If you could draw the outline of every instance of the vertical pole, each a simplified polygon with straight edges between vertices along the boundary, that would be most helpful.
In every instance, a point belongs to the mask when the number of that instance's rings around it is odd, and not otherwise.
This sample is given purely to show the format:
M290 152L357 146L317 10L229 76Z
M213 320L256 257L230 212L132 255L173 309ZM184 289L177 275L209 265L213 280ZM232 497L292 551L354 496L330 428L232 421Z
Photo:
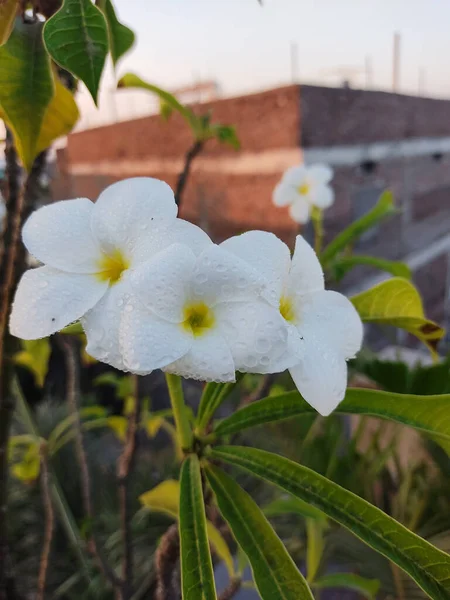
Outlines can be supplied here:
M398 94L400 82L400 50L401 36L397 31L394 35L393 52L393 92Z

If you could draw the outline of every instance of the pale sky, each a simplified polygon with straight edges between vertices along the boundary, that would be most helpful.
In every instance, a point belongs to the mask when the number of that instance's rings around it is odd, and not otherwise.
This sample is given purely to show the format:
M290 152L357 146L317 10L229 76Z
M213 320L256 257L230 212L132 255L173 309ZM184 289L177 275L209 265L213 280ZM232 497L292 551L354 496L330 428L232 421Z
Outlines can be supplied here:
M388 90L392 84L392 52L394 31L401 32L401 67L400 92L417 94L419 89L419 70L424 70L426 95L450 98L450 0L265 0L262 7L254 0L115 0L116 9L121 20L133 28L137 35L136 47L119 63L117 71L119 75L132 70L144 78L170 90L199 80L214 79L220 84L224 95L234 95L282 85L291 82L290 47L293 42L298 46L299 81L337 86L343 76L329 71L342 67L361 68L352 78L353 87L366 87L364 68L366 56L370 56L373 72L373 88ZM112 68L104 76L100 115L84 93L80 99L83 111L82 126L91 126L97 123L136 116L152 110L152 101L146 92L118 92L114 101L111 91L113 87Z

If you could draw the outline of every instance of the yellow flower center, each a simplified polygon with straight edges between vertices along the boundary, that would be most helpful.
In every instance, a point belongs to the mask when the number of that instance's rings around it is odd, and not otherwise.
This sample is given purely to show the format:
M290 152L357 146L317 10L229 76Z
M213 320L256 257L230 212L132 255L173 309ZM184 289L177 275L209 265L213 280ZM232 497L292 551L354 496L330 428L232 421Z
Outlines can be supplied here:
M286 321L293 322L296 320L295 312L292 300L288 297L282 296L280 300L279 309L281 314Z
M213 313L209 307L203 303L188 304L184 309L184 320L182 323L182 327L188 331L192 332L194 336L201 336L214 326L215 322L215 318Z
M129 268L129 262L120 250L116 249L112 254L108 255L104 254L98 262L99 271L97 273L97 278L101 281L109 281L111 285L117 283L120 279L124 271Z
M302 195L306 195L310 192L310 188L311 188L310 184L306 182L303 182L297 189L299 194Z

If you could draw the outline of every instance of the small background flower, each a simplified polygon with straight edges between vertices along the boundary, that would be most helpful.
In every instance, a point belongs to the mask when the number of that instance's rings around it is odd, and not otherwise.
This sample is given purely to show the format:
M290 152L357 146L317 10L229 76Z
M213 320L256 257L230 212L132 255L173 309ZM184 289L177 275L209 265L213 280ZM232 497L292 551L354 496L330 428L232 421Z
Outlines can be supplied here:
M300 165L289 168L284 174L281 180L274 189L273 198L273 203L278 207L288 206L292 219L299 223L306 223L311 216L311 212L314 207L322 210L331 206L334 201L334 194L333 190L329 184L333 176L333 172L331 168L325 165Z

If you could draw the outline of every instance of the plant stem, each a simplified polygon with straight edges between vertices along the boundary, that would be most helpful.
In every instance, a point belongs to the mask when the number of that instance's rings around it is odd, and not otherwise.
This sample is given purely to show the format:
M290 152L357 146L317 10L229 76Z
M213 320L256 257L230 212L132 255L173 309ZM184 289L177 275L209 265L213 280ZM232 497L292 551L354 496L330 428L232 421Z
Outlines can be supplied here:
M194 159L202 150L204 146L204 141L200 140L196 140L186 153L185 157L185 161L183 169L178 178L176 187L175 196L176 205L181 206L182 195L186 185L189 176L192 163Z
M179 441L181 449L185 452L189 452L192 448L193 436L192 430L189 421L182 388L182 381L179 376L166 373L166 380L169 392L171 402Z
M141 408L141 404L138 387L138 377L133 375L135 405L132 413L128 419L127 435L124 449L119 459L118 464L119 499L120 507L121 529L123 548L122 577L122 596L123 600L127 600L133 596L133 554L131 528L129 481L134 467L137 447L137 438Z
M14 406L14 402L10 387L13 374L13 366L8 356L13 353L16 341L8 334L7 325L13 293L20 275L19 259L20 255L20 234L22 223L25 191L24 186L20 186L20 172L11 132L8 129L5 150L7 187L6 202L7 211L1 243L3 250L0 256L0 600L6 600L9 596L8 587L13 584L9 581L8 569L7 514L8 486L8 443Z
M36 600L44 600L45 596L46 577L47 573L50 553L54 529L54 513L49 482L49 472L46 445L42 444L40 449L41 461L41 481L43 502L45 513L45 526L44 541L41 556L38 580L37 593Z
M314 248L317 255L319 258L321 253L322 249L324 233L323 222L323 214L320 209L314 208L311 214L311 219L313 224L315 235Z
M171 600L175 597L172 590L174 582L174 575L180 554L180 541L179 537L178 524L176 523L171 526L162 537L155 555L155 567L157 583L156 588L155 600Z
M79 561L82 572L88 586L91 581L89 568L89 564L83 552L84 545L74 517L51 465L49 463L51 493L54 505L59 515L61 523ZM27 431L32 434L38 439L39 433L26 400L23 395L19 384L16 377L12 383L12 391L15 397L20 417Z
M93 531L94 515L92 501L89 468L83 440L82 425L79 411L78 400L78 369L75 352L72 344L72 340L67 340L61 335L61 343L65 352L68 402L69 409L74 419L75 445L77 460L80 470L82 491L83 507L90 524L90 535L89 546L92 552L96 557L101 570L106 578L108 579L115 590L121 590L122 582L107 561Z

